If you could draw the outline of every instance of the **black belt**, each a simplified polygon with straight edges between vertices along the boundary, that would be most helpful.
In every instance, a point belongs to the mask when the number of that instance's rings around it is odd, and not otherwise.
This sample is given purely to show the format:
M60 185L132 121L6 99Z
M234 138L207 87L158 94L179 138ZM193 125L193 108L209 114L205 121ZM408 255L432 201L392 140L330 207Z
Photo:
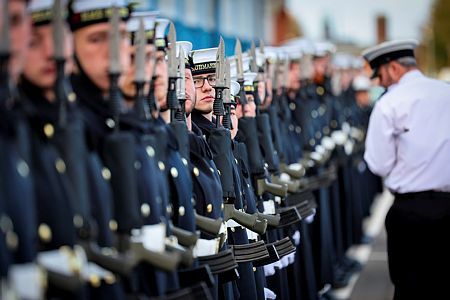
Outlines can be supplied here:
M169 294L163 296L152 298L149 299L151 300L174 300L197 299L208 299L208 300L212 299L212 296L209 289L208 288L205 283L201 282L193 286L186 288L180 289Z
M219 275L221 282L226 282L236 280L239 276L237 269L238 266L232 251L230 248L226 250L222 251L217 254L213 255L198 257L199 263L202 265L206 264L210 267L212 274Z
M278 227L280 228L294 224L300 221L301 220L301 216L296 208L297 207L289 207L287 208L283 208L279 209L280 218L280 222Z
M450 200L450 192L429 191L422 191L424 192L403 193L394 193L395 199L398 200L419 199L429 200L438 199L446 199Z
M245 262L253 262L265 259L269 257L269 254L266 248L264 241L259 241L240 245L230 245L230 247L233 251L236 262L240 263Z

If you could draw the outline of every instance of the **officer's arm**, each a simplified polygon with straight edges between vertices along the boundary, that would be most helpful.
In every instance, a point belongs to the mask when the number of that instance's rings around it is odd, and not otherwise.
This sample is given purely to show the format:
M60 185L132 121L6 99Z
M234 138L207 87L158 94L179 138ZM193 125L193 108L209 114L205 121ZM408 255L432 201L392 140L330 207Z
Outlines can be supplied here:
M367 163L370 170L375 174L381 176L385 176L389 174L393 168L396 160L396 149L394 133L394 126L391 112L387 106L377 102L370 118L366 141L366 148L364 158Z

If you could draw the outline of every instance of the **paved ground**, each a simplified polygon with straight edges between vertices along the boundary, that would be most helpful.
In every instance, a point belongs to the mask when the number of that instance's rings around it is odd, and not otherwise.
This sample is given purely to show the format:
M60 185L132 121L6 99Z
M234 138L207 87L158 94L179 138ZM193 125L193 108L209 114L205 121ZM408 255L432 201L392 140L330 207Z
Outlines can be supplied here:
M387 263L386 244L386 239L385 232L383 229L373 242L372 251L366 264L359 276L354 287L350 297L351 300L391 300L393 296L393 286L389 279Z
M365 220L364 229L365 233L374 238L371 244L366 245L355 246L348 250L348 255L360 261L364 266L363 270L359 273L354 275L347 287L333 291L334 296L339 300L390 300L393 296L393 286L389 278L387 263L386 242L386 237L384 227L384 220L387 212L393 201L393 197L390 193L386 191L374 201L371 218Z

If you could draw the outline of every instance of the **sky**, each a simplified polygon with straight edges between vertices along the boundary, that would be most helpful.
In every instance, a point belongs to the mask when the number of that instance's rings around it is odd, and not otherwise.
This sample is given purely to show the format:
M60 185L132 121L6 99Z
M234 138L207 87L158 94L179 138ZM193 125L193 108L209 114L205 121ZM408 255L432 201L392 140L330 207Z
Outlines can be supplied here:
M397 39L414 38L420 40L421 36L421 29L426 23L428 19L433 0L286 0L286 4L291 13L296 17L307 37L315 39L323 38L324 26L324 20L328 19L331 26L332 35L340 40L351 41L363 46L371 45L376 43L376 16L383 13L387 18L387 33L388 39Z

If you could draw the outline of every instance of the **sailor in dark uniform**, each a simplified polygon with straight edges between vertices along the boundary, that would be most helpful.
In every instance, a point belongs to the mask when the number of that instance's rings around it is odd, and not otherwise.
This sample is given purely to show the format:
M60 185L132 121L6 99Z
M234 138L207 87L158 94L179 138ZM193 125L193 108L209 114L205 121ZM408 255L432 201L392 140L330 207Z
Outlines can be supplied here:
M192 55L194 66L192 70L196 92L197 100L194 111L192 113L192 120L202 131L206 136L207 141L212 130L214 130L213 104L215 93L214 87L216 82L215 71L215 59L217 48L210 48L193 51ZM242 298L257 299L257 293L255 279L253 275L253 265L249 262L239 263L239 273L241 277L237 282L238 292ZM238 167L237 167L232 153L229 153L230 161L233 169L233 182L235 198L234 205L236 209L244 209L242 195L241 181ZM249 243L246 230L239 226L235 226L228 229L228 243L237 245ZM230 147L229 152L233 151Z
M68 87L67 77L73 66L72 55L73 51L72 35L61 17L62 24L51 26L53 1L33 1L30 7L33 23L33 33L29 53L19 87L26 100L28 120L32 126L33 162L35 166L37 199L39 207L39 225L38 230L42 250L53 250L65 245L72 247L76 243L80 242L96 244L99 225L90 208L97 206L98 195L90 195L88 176L89 172L84 129L79 111L76 105L76 96L69 90L65 92ZM88 272L90 296L99 298L116 296L120 300L121 291L112 274L107 278L96 273ZM55 26L59 26L64 33L55 44L52 38ZM66 62L66 71L57 68L54 60L54 56ZM85 262L82 268L93 266L93 264ZM108 206L100 206L101 212L107 210ZM98 239L103 246L105 241ZM63 92L55 94L55 90ZM63 11L59 8L61 15Z
M28 275L34 272L39 273L37 266L32 264L35 260L38 248L37 242L37 221L34 189L31 166L29 131L22 104L17 95L16 85L28 50L28 44L30 40L30 21L27 11L27 1L10 1L2 4L0 20L0 26L6 35L2 35L0 64L2 65L2 81L0 85L0 150L1 154L0 173L0 278L3 288L1 297L7 295L10 288L16 287L15 291L19 297L23 297L31 290L30 295L40 295L44 289L41 285L40 291L36 291L23 283L19 275L19 283L10 276L12 286L8 287L8 274L18 274L28 268ZM9 30L3 30L9 24Z

